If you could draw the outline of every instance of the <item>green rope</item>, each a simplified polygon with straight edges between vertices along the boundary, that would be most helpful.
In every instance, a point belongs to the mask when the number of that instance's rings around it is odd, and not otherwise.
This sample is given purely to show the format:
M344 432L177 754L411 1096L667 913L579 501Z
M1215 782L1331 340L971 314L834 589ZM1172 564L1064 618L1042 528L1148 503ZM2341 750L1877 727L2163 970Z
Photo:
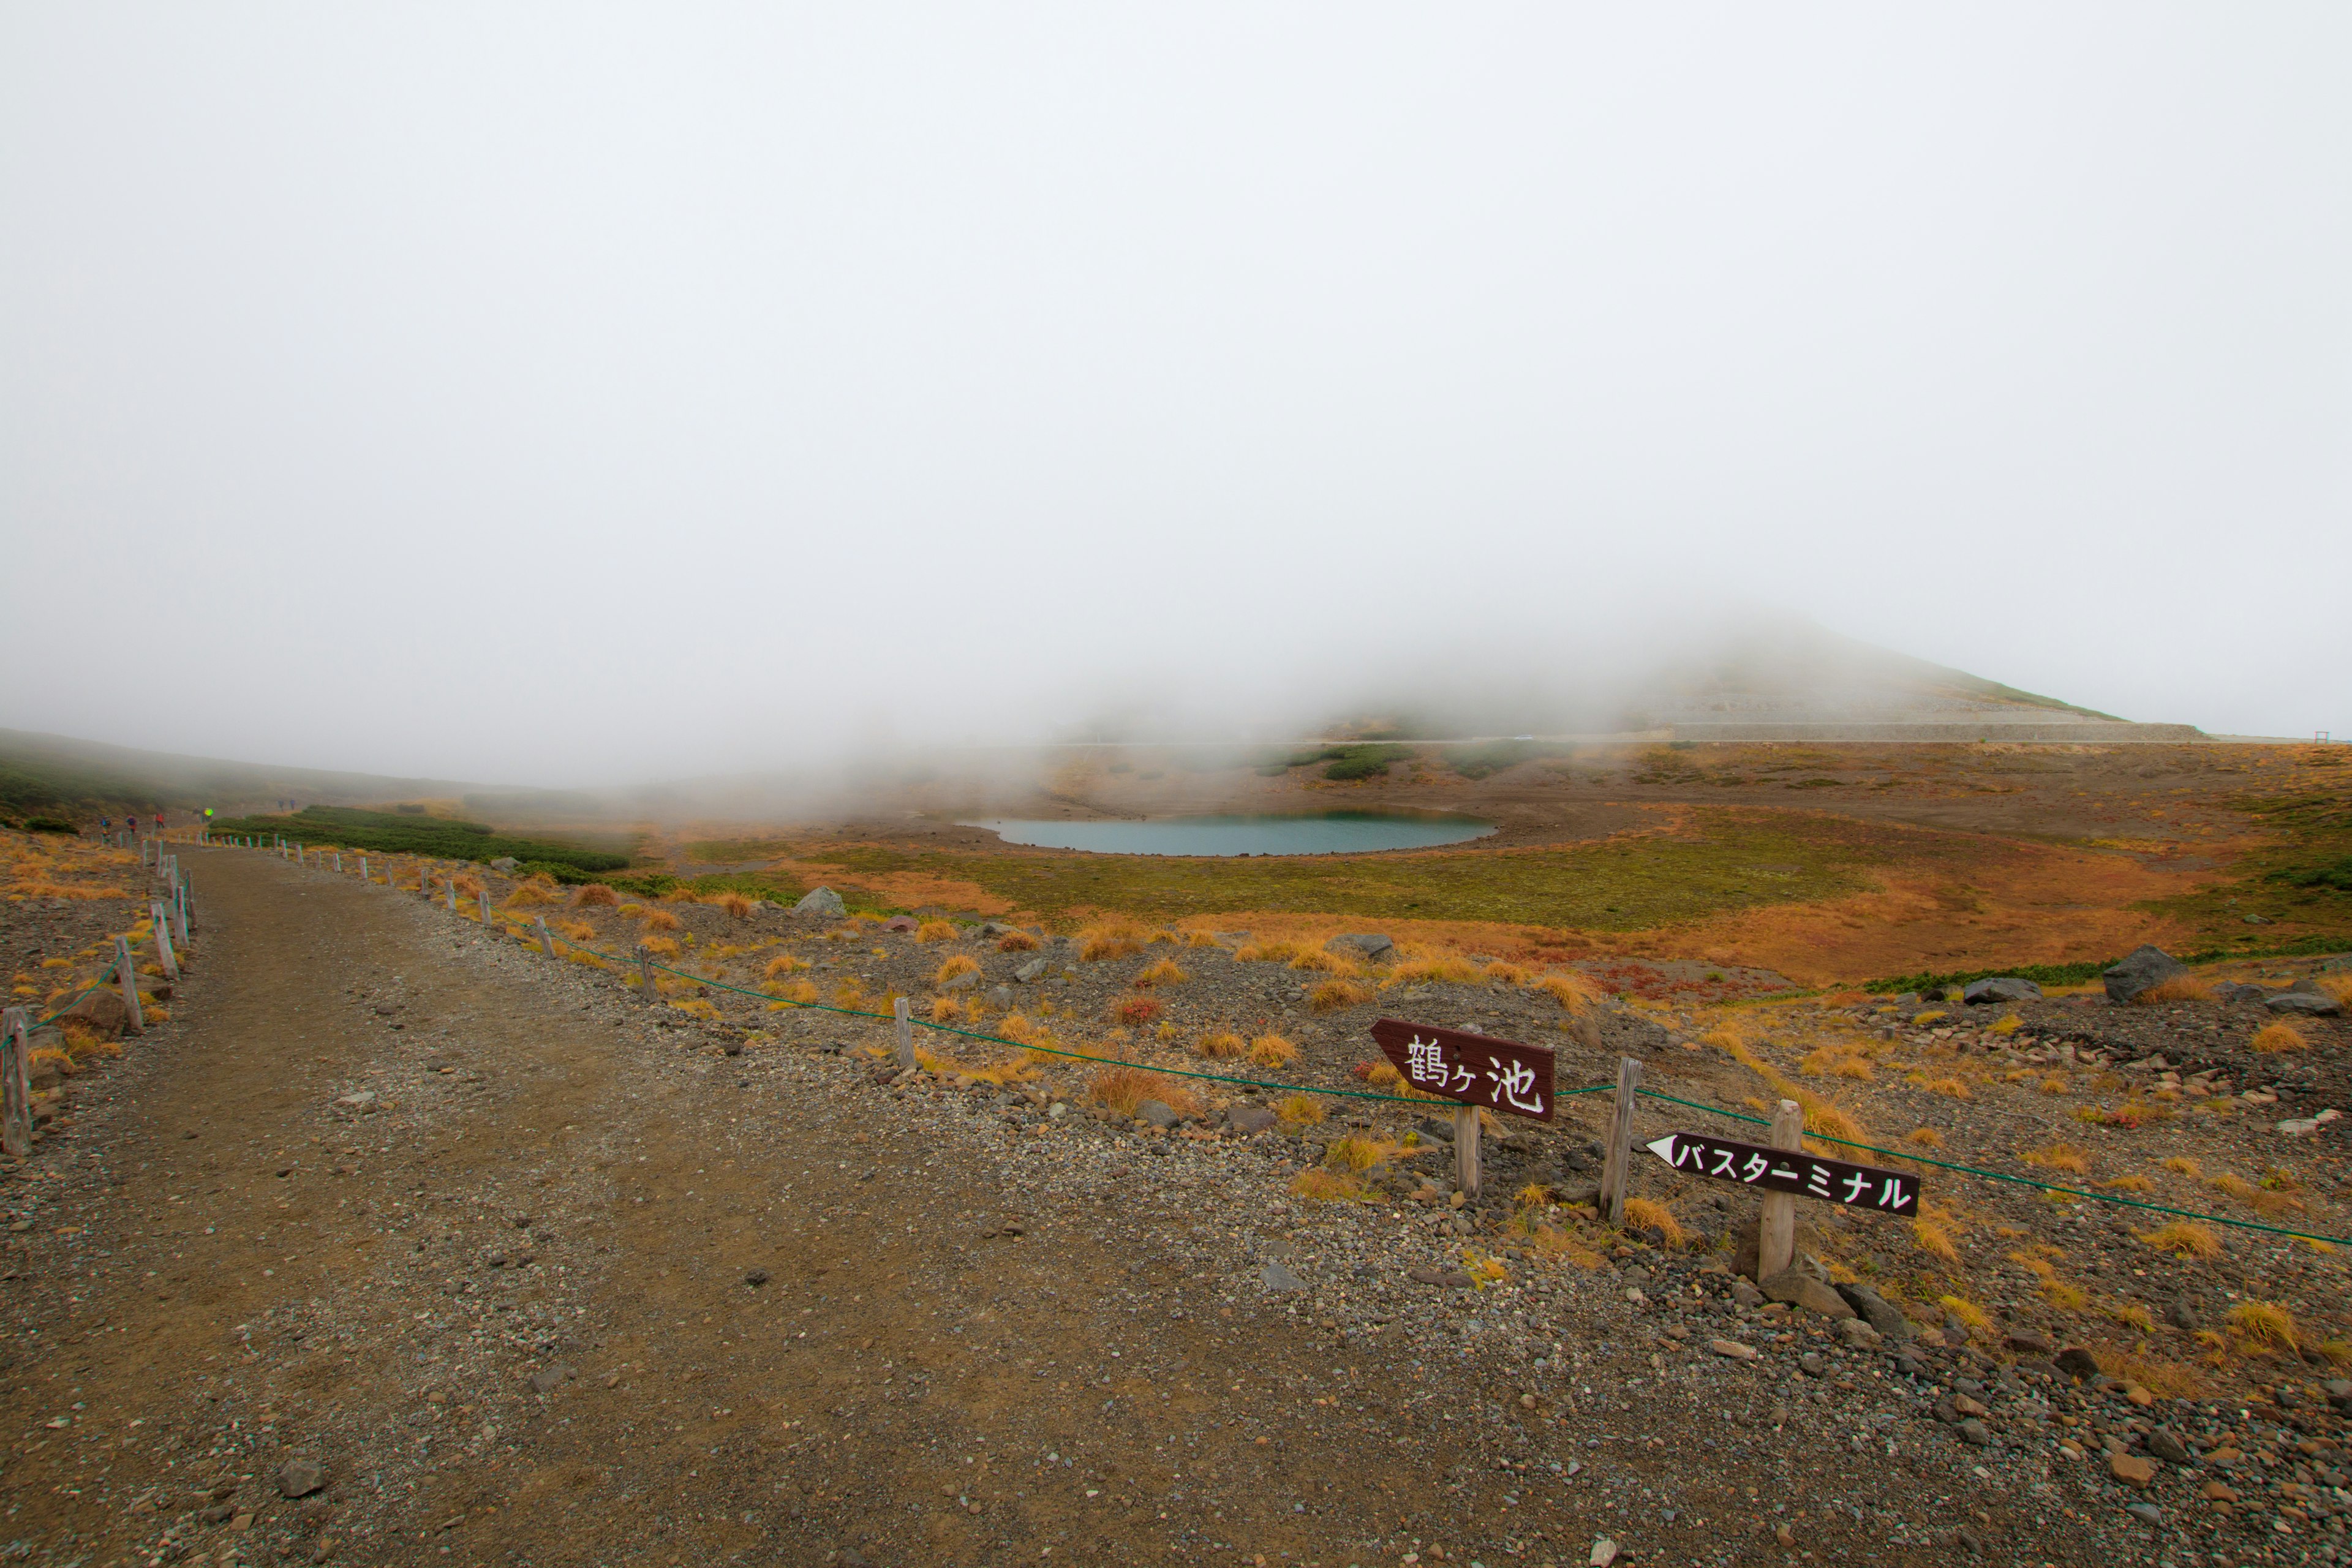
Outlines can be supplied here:
M2330 1237L2097 1193L1880 1147L1810 1131L1805 1137L1879 1155L2095 1202L2145 1210L2174 1216L2334 1245L2352 1246L2352 1238ZM1769 1120L1689 1100L1643 1088L1636 1092L1643 1096L1750 1124L1769 1126Z

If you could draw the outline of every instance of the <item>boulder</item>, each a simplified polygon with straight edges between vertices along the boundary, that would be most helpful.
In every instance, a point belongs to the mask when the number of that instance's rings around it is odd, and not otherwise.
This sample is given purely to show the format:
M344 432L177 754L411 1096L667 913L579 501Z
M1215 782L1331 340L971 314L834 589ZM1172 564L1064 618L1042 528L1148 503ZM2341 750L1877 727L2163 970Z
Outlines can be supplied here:
M2212 988L2216 1000L2224 1004L2233 1003L2260 1005L2266 1001L2270 994L2264 987L2255 984L2234 983L2222 983Z
M2080 1345L2062 1348L2053 1358L2053 1363L2059 1371L2079 1380L2094 1379L2100 1375L2100 1370L2093 1352Z
M2016 977L1993 977L1975 981L1964 988L1961 1000L1969 1005L2010 1004L2042 999L2043 994L2040 986L2031 981Z
M2127 1453L2111 1452L2108 1457L2110 1476L2116 1480L2137 1489L2145 1489L2154 1481L2157 1468L2149 1459Z
M2047 1357L2054 1353L2054 1346L2050 1338L2037 1330L2011 1331L2003 1336L2003 1346L2010 1351L2021 1354Z
M2143 992L2173 976L2187 972L2187 967L2153 945L2143 945L2104 973L2102 978L2108 999L2113 1004L2127 1004Z
M981 985L982 977L979 971L975 970L957 974L936 987L942 994L975 990Z
M820 886L805 895L793 906L793 913L835 920L845 918L847 911L843 900L828 887Z
M1023 963L1013 971L1013 979L1024 984L1034 983L1045 975L1049 966L1049 961L1042 956Z
M289 1499L299 1499L319 1491L326 1484L323 1468L313 1460L298 1458L287 1461L278 1468L275 1479L280 1495Z
M488 864L492 869L504 873L510 873L517 869L520 864L519 859L510 856L503 856L492 859Z
M1137 1119L1163 1129L1176 1126L1183 1119L1171 1107L1158 1099L1145 1099L1137 1105L1135 1114Z
M2157 1458L2168 1464L2185 1466L2191 1463L2191 1455L2180 1437L2168 1427L2158 1426L2150 1432L2146 1441L2148 1451Z
M911 916L901 915L891 918L885 922L884 929L894 933L912 933L918 930L918 923Z
M2274 1015L2322 1017L2334 1017L2343 1015L2342 1005L2333 996L2315 989L2307 991L2299 987L2265 996L2263 1005Z
M1856 1315L1854 1310L1834 1289L1800 1268L1791 1268L1759 1282L1758 1288L1768 1300L1783 1302L1833 1319L1851 1318Z
M61 1016L75 1020L90 1032L105 1039L116 1039L131 1030L130 1014L117 986L110 984L81 998Z
M2176 1295L2166 1309L2165 1321L2170 1326L2182 1331L2193 1333L2202 1326L2191 1304L2185 1295Z
M1273 1128L1278 1121L1276 1114L1265 1106L1252 1104L1237 1104L1229 1108L1225 1113L1227 1126L1234 1131L1245 1135L1258 1133Z
M1849 1346L1859 1349L1874 1349L1881 1347L1885 1340L1877 1329L1860 1316L1838 1321L1834 1328L1840 1339Z
M1378 933L1347 933L1333 937L1325 945L1327 952L1355 954L1373 963L1386 963L1395 958L1394 943L1388 935Z
M1855 1284L1833 1287L1861 1320L1886 1340L1900 1342L1911 1339L1911 1325L1899 1310L1865 1286Z

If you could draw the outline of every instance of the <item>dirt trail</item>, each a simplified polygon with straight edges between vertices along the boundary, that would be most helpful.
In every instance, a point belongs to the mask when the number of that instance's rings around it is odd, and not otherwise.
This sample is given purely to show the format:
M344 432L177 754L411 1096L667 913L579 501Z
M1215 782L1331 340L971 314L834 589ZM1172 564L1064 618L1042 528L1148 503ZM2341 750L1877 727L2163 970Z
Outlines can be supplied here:
M1823 1560L1940 1561L1961 1521L2038 1561L2136 1556L2070 1527L1962 1450L1851 1460L1832 1500L1789 1468L1809 1444L1768 1402L1809 1396L1758 1373L1625 1323L1615 1344L1588 1332L1559 1394L1519 1398L1575 1331L1497 1308L1487 1332L1529 1340L1505 1361L1449 1351L1409 1351L1267 1292L1261 1269L1288 1256L1312 1276L1314 1237L1262 1199L1223 1214L1174 1179L1184 1159L1081 1161L962 1108L900 1106L820 1036L731 1058L595 973L481 934L417 900L249 855L194 853L206 923L168 1031L133 1047L10 1189L16 1212L1 1364L11 1440L0 1548L60 1565L168 1560L676 1563L1212 1560L1329 1564L1516 1558L1580 1563L1601 1532L1679 1561L1780 1561L1772 1524L1795 1519ZM1554 1302L1626 1315L1624 1282L1603 1272ZM1853 1401L1895 1391L1866 1370Z

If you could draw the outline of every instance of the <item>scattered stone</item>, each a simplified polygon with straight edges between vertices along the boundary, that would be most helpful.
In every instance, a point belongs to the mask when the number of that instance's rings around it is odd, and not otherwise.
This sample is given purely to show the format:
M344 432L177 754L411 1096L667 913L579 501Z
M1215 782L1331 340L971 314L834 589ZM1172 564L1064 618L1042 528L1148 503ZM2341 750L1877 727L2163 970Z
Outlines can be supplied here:
M1835 1330L1843 1342L1856 1349L1875 1349L1881 1347L1885 1342L1878 1331L1865 1320L1858 1316L1836 1321Z
M1963 1393L1955 1394L1950 1402L1955 1412L1964 1417L1981 1417L1990 1414L1989 1408L1980 1402L1970 1395Z
M793 907L793 913L834 920L845 919L847 911L844 900L828 887L820 886L803 896Z
M1383 933L1346 933L1335 937L1326 943L1326 951L1335 952L1352 952L1372 963L1385 963L1394 958L1395 951L1391 939Z
M92 992L66 1011L61 1016L76 1020L89 1031L105 1039L119 1039L130 1027L130 1014L118 988L110 986Z
M1246 1135L1252 1135L1272 1129L1279 1120L1273 1110L1262 1105L1243 1103L1231 1106L1226 1112L1227 1125L1235 1131Z
M2011 1331L2003 1336L2004 1348L2015 1352L2048 1357L2054 1352L2054 1343L2047 1335L2033 1330Z
M287 1461L278 1468L275 1479L279 1494L289 1499L299 1499L319 1491L325 1484L325 1474L321 1466L314 1460L298 1458Z
M2217 1479L2207 1480L2200 1489L2200 1498L2204 1500L2221 1503L2233 1504L2240 1500L2240 1493L2226 1483Z
M1759 1282L1758 1288L1768 1300L1785 1302L1832 1319L1851 1318L1856 1315L1853 1310L1835 1289L1801 1269L1792 1268Z
M1955 1542L1972 1555L1981 1555L1984 1549L1982 1541L1973 1530L1967 1526L1961 1526L1955 1532Z
M1279 1294L1304 1292L1309 1289L1307 1283L1280 1261L1271 1260L1264 1265L1260 1276L1260 1283L1269 1291Z
M743 1281L748 1288L758 1289L763 1286L771 1277L768 1270L755 1268L746 1272L743 1277Z
M1970 983L1963 989L1962 999L1968 1005L2010 1004L2042 999L2043 994L2039 984L2019 977L1993 977Z
M2060 1350L2053 1359L2057 1370L2079 1380L2095 1378L2101 1373L2095 1357L2088 1348L2080 1346L2070 1346Z
M1800 1357L1799 1363L1801 1371L1811 1376L1820 1377L1827 1374L1828 1364L1825 1359L1817 1352L1808 1352Z
M2185 1295L2176 1295L2166 1309L2165 1319L2168 1325L2184 1332L2193 1333L2202 1325Z
M574 1369L567 1363L557 1363L540 1369L530 1374L530 1381L533 1390L542 1394L551 1393L574 1376Z
M1753 1308L1762 1305L1767 1298L1748 1279L1738 1279L1734 1281L1731 1290L1732 1298L1736 1304L1744 1308Z
M2126 1505L2126 1512L2153 1527L2160 1528L2164 1522L2163 1511L2158 1505L2145 1501L2135 1501Z
M1737 1361L1755 1361L1761 1353L1753 1347L1741 1342L1726 1339L1716 1339L1709 1342L1709 1349L1718 1354Z
M2263 1005L2273 1014L2320 1017L2342 1016L2343 1006L2332 996L2321 992L2293 989L2268 995Z
M1993 1441L1992 1434L1980 1418L1971 1416L1962 1419L1956 1427L1958 1436L1966 1442L1973 1446L1990 1446Z
M2152 1484L2156 1474L2156 1466L2148 1459L2125 1452L2111 1452L2108 1456L2108 1466L2111 1477L2118 1481L2143 1489Z
M1610 1568L1618 1559L1620 1549L1612 1540L1603 1537L1594 1540L1589 1558L1589 1568Z
M1045 975L1049 968L1049 959L1039 957L1023 963L1014 970L1013 978L1021 984L1034 983Z
M2146 1441L2148 1451L2158 1458L2168 1464L2186 1466L2191 1462L2191 1456L2179 1436L2168 1427L2158 1426L2150 1432Z
M1166 1103L1157 1099L1147 1099L1139 1102L1135 1110L1135 1118L1164 1130L1179 1124L1183 1118Z
M939 984L936 989L942 994L951 994L978 989L982 980L982 973L975 970L958 974Z
M2104 973L2102 978L2109 1002L2119 1005L2127 1004L2143 992L2172 976L2187 973L2187 966L2152 945L2143 945Z
M519 868L520 862L518 858L509 856L503 856L495 858L488 862L490 868L502 873L510 873Z

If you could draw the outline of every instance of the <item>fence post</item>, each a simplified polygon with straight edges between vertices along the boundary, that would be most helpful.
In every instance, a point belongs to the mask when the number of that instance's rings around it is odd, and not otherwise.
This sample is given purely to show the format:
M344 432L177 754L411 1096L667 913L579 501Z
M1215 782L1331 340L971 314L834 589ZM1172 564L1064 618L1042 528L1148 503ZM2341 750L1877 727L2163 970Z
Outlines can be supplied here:
M9 1007L0 1018L0 1152L21 1160L31 1152L31 1116L29 1078L29 1016L26 1007Z
M1761 1205L1757 1279L1760 1282L1790 1268L1794 1259L1795 1200L1793 1194L1774 1192L1766 1194ZM1771 1123L1770 1142L1773 1148L1795 1152L1801 1148L1803 1116L1801 1107L1795 1100L1782 1100L1779 1103Z
M492 916L487 895L487 887L478 887L478 906L479 923L486 931L491 929Z
M551 959L556 956L551 937L543 916L534 916L534 921L537 927L543 955Z
M174 939L184 947L188 942L190 890L188 884L184 881L178 889L172 909L174 923Z
M456 912L457 908L456 881L457 876L453 872L445 880L446 894L446 908L449 912Z
M1470 1105L1456 1105L1453 1113L1455 1184L1467 1201L1475 1201L1479 1195L1484 1183L1481 1143L1482 1127L1477 1108Z
M140 1003L136 979L136 973L127 938L119 935L115 940L117 973L129 1017L129 1033L143 1034L143 1017Z
M367 858L363 853L360 857L360 872L363 885L370 881L370 877Z
M157 952L167 980L176 984L178 977L178 968L172 946L169 918L162 900L150 900L151 916L153 925Z
M336 849L333 853L333 870L340 875L343 869L340 849Z
M908 997L902 994L893 998L893 1010L895 1021L897 1061L901 1068L910 1068L917 1066L913 1044Z
M1637 1058L1621 1058L1612 1125L1606 1150L1601 1197L1601 1217L1612 1228L1621 1226L1632 1164L1634 1131L1634 1110L1643 1065Z
M635 947L634 953L638 969L643 991L649 1001L658 999L648 950L641 943Z

